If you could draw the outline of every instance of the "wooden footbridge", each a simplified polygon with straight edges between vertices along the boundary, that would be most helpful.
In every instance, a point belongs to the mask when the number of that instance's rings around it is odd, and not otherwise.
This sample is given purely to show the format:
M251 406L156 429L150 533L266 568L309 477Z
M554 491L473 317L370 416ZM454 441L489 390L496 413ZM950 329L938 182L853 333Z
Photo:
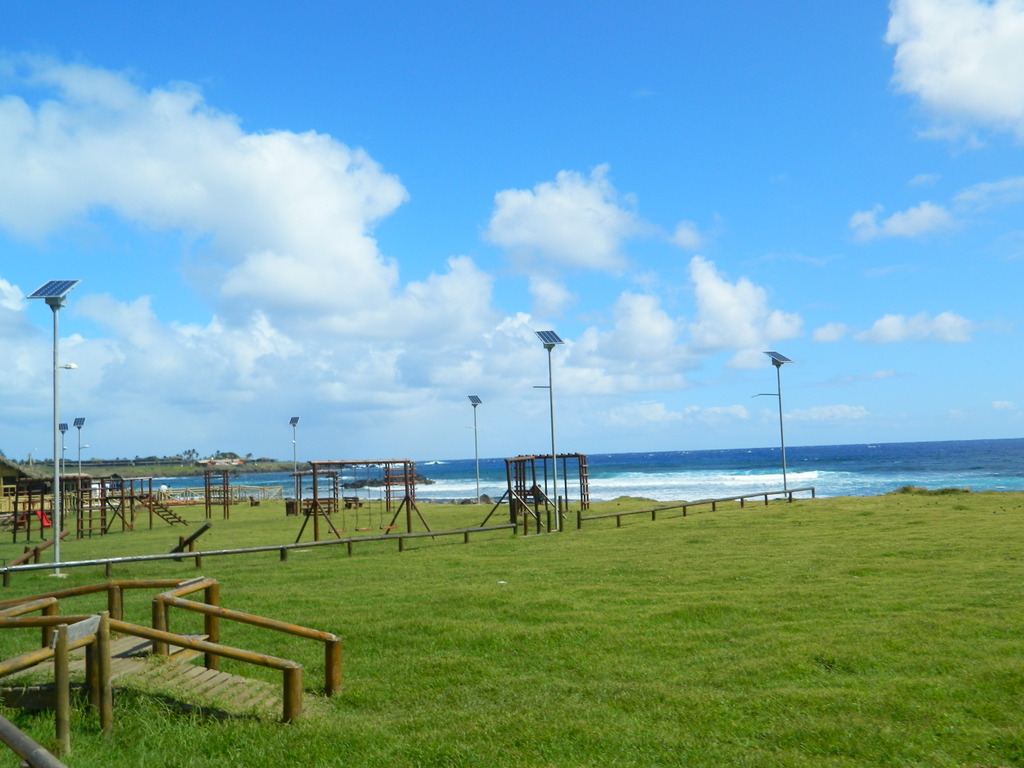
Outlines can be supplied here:
M0 682L16 679L18 684L0 690L7 705L55 708L58 752L70 749L70 688L73 678L81 681L104 730L113 727L113 687L128 688L174 700L186 708L199 708L224 716L269 716L278 711L283 722L292 722L303 714L302 665L297 662L224 645L220 641L220 620L234 621L320 642L324 647L324 693L329 697L341 691L341 644L336 635L220 607L220 584L216 580L202 577L186 580L112 581L0 602L0 628L41 628L43 646L0 662ZM124 591L132 589L164 589L152 599L152 628L121 620ZM221 657L278 670L282 673L282 686L220 671ZM106 591L107 609L96 614L61 614L60 600ZM177 634L167 630L170 607L197 613L204 616L204 631L200 634ZM52 681L26 685L25 674L40 675L39 665L52 662ZM192 600L187 596L203 591L205 601Z

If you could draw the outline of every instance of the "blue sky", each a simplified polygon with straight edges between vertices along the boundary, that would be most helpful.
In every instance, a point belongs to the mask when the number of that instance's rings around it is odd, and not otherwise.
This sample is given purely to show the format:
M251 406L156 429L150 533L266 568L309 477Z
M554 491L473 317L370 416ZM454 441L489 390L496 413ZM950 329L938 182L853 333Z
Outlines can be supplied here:
M974 0L641 2L126 3L69 2L9 4L0 33L0 330L6 363L0 370L0 449L12 458L51 456L52 312L25 296L50 279L81 279L61 314L61 359L79 368L61 373L62 420L85 417L86 455L104 457L225 451L290 458L290 416L299 416L300 459L465 458L473 454L471 394L480 395L479 438L483 457L549 451L546 354L533 331L554 328L567 342L553 352L558 450L585 453L777 445L777 407L774 371L763 350L776 349L796 361L782 369L787 442L792 445L1020 437L1024 421L1019 358L1024 268L1024 2Z

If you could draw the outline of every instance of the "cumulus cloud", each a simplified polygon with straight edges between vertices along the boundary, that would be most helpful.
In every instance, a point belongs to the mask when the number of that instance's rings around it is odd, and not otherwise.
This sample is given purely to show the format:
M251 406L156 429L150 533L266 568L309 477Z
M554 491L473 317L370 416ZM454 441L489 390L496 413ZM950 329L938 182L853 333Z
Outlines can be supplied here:
M548 275L538 274L532 274L529 281L529 290L533 301L534 314L540 317L551 318L559 316L574 302L575 296L568 290L563 282Z
M102 397L108 418L135 424L130 415L144 409L174 422L176 432L198 435L224 431L211 414L235 424L252 402L276 409L281 402L330 403L361 412L420 407L423 389L448 374L453 360L474 362L485 377L492 369L470 351L502 321L492 304L493 278L464 256L454 256L424 279L401 284L398 264L380 253L372 230L406 200L405 187L364 151L317 132L248 132L235 117L208 106L198 88L185 84L144 88L124 74L42 58L20 57L0 61L10 92L0 100L0 230L35 243L79 231L83 223L116 238L120 228L179 236L185 253L184 264L149 263L150 254L137 254L138 271L146 275L184 272L192 282L181 289L210 304L207 319L185 325L161 319L148 296L126 301L82 289L75 298L73 312L101 330L95 340L65 339L61 352L81 365L66 398ZM26 320L21 289L0 278L0 323L10 338L6 369L19 374L1 384L8 399L41 384L23 372L40 366L32 357L32 329Z
M618 298L613 306L611 327L605 330L592 326L585 330L571 347L570 360L577 373L579 391L610 393L614 391L644 391L678 389L687 384L681 371L689 366L691 358L686 346L679 338L682 327L680 322L665 312L656 296L625 291Z
M492 242L508 250L514 257L528 262L538 260L560 267L581 268L615 272L627 263L620 250L622 242L639 231L640 223L635 213L626 206L607 177L608 165L595 167L588 178L575 171L559 171L554 181L537 184L532 190L505 190L496 194L494 208L485 236Z
M994 410L1003 411L1017 411L1017 405L1011 401L993 401L991 405Z
M945 207L926 201L904 211L894 213L886 218L879 220L879 216L883 209L882 206L876 206L872 210L855 212L850 218L849 225L856 239L866 241L882 238L900 237L913 238L952 228L955 224L954 218Z
M210 244L195 256L218 275L220 310L244 313L257 303L276 324L295 326L345 312L337 298L347 293L360 295L362 306L388 301L397 287L397 267L379 254L370 230L407 198L403 186L361 150L350 148L323 134L280 131L257 134L244 132L235 117L211 109L194 86L181 85L145 90L118 73L28 57L17 62L25 80L55 96L35 105L13 94L0 102L0 227L18 235L39 239L96 209L109 209L126 221L156 230L178 230Z
M802 321L800 316L769 308L767 292L744 277L731 284L718 271L712 262L698 256L690 260L690 274L694 287L696 303L696 316L688 328L694 349L701 352L732 350L738 351L731 364L738 367L751 367L762 364L761 351L770 343L795 337L800 332Z
M894 82L899 90L917 97L938 116L953 123L969 123L1013 132L1024 139L1024 4L1019 0L893 0L885 41L896 46Z
M840 421L847 421L863 419L870 415L868 410L862 406L840 405L830 405L828 406L818 406L806 409L798 409L787 411L786 415L789 420L813 422Z
M849 327L843 323L831 322L814 330L812 334L812 339L817 342L826 343L836 342L846 337L850 331Z
M899 314L889 314L879 319L868 329L857 336L858 340L875 343L888 343L908 341L934 341L948 343L961 343L970 341L971 337L977 326L971 321L952 312L947 311L933 317L923 312L910 316Z
M697 423L709 426L726 424L749 419L750 415L748 409L742 405L705 407L689 406L680 411L673 411L662 402L648 401L639 403L634 403L610 409L602 413L602 420L611 426L641 428L645 426L673 423Z
M20 289L2 278L0 278L0 308L15 311L21 311L25 306L25 297Z
M704 247L706 242L706 238L700 231L696 224L690 221L682 221L676 227L671 239L674 244L687 251L697 251Z

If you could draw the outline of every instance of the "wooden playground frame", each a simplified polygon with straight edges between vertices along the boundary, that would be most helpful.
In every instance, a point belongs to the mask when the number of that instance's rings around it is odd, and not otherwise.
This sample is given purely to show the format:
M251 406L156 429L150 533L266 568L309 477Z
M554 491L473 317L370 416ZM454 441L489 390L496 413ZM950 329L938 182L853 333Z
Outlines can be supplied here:
M345 522L340 531L335 525L331 515L354 508L357 522L356 530L367 531L373 527L359 527L358 514L365 501L356 494L343 496L343 491L358 488L359 480L368 480L370 471L376 469L379 473L380 487L382 491L380 529L388 533L396 529L396 522L405 511L405 533L413 533L414 513L427 531L432 530L415 502L416 484L415 462L407 459L388 459L384 460L331 460L309 461L310 471L295 474L295 514L301 510L304 519L295 542L300 541L308 523L312 517L314 541L321 541L320 517L324 518L330 531L338 539L345 530ZM302 477L312 477L311 498L303 499ZM383 524L383 513L391 513L393 508L395 512L387 526ZM331 489L325 496L320 486L323 479ZM359 470L364 470L365 478L358 478ZM368 519L371 513L368 507L366 514ZM371 500L366 497L367 508ZM361 487L372 487L367 483ZM352 478L347 483L346 476Z
M140 515L148 515L149 529L154 528L154 518L158 518L171 525L189 525L186 521L157 499L153 489L153 478L124 479L117 476L98 478L77 474L62 476L60 486L61 491L62 531L74 530L77 539L108 534L120 518L122 531L134 530ZM31 478L19 480L16 486L10 523L13 541L17 542L22 532L28 542L32 537L32 528L38 523L40 539L46 537L45 529L52 526L53 505L52 480Z
M500 506L507 501L509 510L509 523L518 524L521 517L524 531L528 534L531 518L535 523L535 529L538 534L545 528L549 532L562 528L553 519L556 507L552 497L552 491L560 502L557 506L564 521L570 506L569 462L576 461L576 489L578 493L579 509L583 511L590 509L589 479L586 455L577 453L556 454L555 459L561 462L559 477L562 484L560 496L557 488L549 488L555 481L554 473L549 471L552 459L551 454L533 455L522 455L505 459L507 484L507 490L495 504L480 525L484 526Z

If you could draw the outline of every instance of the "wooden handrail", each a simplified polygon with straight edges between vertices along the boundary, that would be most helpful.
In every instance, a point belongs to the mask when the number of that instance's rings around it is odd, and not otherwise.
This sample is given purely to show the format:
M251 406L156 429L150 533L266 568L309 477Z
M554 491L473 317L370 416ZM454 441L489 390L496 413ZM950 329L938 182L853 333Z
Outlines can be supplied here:
M317 641L324 644L324 657L325 673L324 694L331 697L341 691L342 672L341 639L334 634L301 626L217 606L198 602L170 595L165 593L154 598L154 616L158 610L164 613L163 621L166 622L166 608L171 606L202 614L207 617L222 618Z
M185 648L236 660L281 671L283 675L283 722L292 722L300 716L302 711L302 665L296 662L281 658L249 651L172 633L111 619L110 630L151 640L175 645Z
M461 534L466 539L469 533L505 530L517 531L517 526L512 523L441 531L404 533L390 533L381 535L353 537L287 544L265 545L251 547L190 552L186 556L200 562L203 557L266 552L286 552L293 549L305 550L315 547L345 544L350 547L356 542L382 541L398 539L401 550L403 540L425 537L436 537ZM58 567L65 569L88 566L107 565L125 563L183 559L182 553L151 554L73 561L63 561L58 565L54 563L39 563L0 567L4 587L9 586L10 573L35 570L46 570Z
M46 615L37 617L23 616L0 618L0 627L44 626L44 641L49 633L47 628L54 626L52 641L40 648L0 662L0 676L11 674L52 659L54 667L55 726L58 751L64 754L70 751L70 694L69 653L77 648L86 647L86 672L90 703L97 709L102 730L109 732L112 727L112 694L110 670L109 614L105 612L98 615L80 617ZM38 600L28 604L37 609L49 610L50 606L47 600ZM42 768L52 765L42 756L38 765ZM13 750L11 743L4 739Z
M69 768L64 763L5 718L0 715L0 740L31 768Z
M47 549L53 546L55 539L49 539L33 548L26 547L25 553L13 559L8 565L15 566L26 562L31 559L38 563L40 554ZM71 531L65 530L59 536L62 541Z
M746 500L763 498L766 506L770 497L785 496L792 503L794 493L811 492L811 498L815 498L816 492L816 487L799 488L774 491L764 491L727 497L702 499L659 507L608 512L589 515L583 515L581 510L577 511L577 529L581 528L583 521L603 519L615 517L617 521L617 525L621 526L621 518L638 514L651 514L654 521L658 512L681 509L684 518L689 507L711 504L713 512L719 503L739 501L742 509Z
M49 645L51 633L70 623L87 619L90 615L57 615L60 597L75 597L103 591L118 595L117 604L120 608L120 591L125 588L155 587L168 589L153 599L154 628L131 624L111 615L102 634L108 635L111 629L153 641L154 653L167 653L169 644L204 652L208 668L217 669L219 657L229 658L282 671L284 679L283 695L284 705L283 720L288 723L299 717L302 710L302 665L293 661L224 645L219 642L219 619L224 618L316 640L325 643L325 691L331 696L341 689L341 641L333 634L219 607L219 582L213 578L200 577L192 579L126 580L69 588L42 595L22 597L0 602L0 628L19 627L43 627L43 648L0 662L0 677L56 657ZM167 631L166 609L170 605L205 615L208 640L201 640ZM95 634L64 644L68 648L77 648L97 641ZM187 600L182 596L205 590L206 603ZM42 616L23 615L34 611L44 611Z

